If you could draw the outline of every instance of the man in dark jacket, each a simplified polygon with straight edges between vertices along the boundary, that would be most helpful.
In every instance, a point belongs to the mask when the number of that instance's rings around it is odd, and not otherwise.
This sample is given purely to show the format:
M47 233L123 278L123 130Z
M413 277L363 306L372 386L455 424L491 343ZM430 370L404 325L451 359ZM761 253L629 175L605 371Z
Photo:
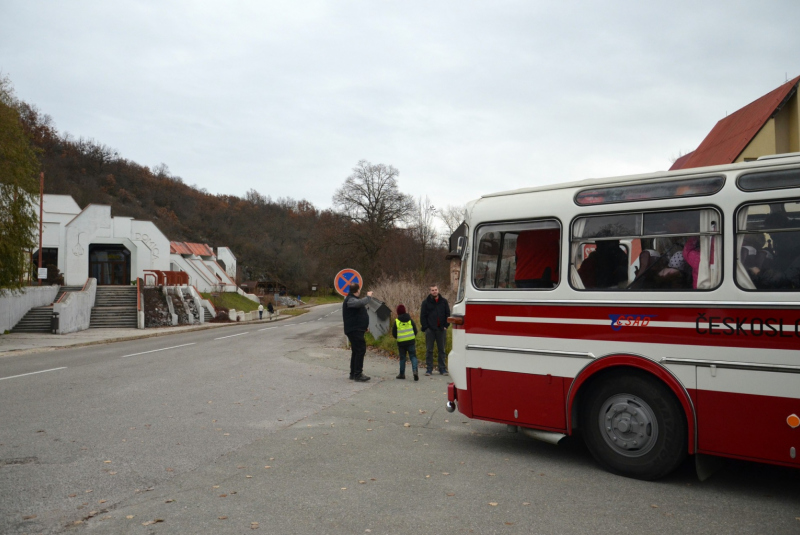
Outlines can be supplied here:
M370 381L370 377L363 374L363 363L366 350L365 334L369 326L369 318L366 307L372 297L372 292L367 292L367 297L359 300L360 284L351 284L348 289L348 294L343 303L343 314L344 332L348 338L351 346L350 379L360 382Z
M450 315L449 305L446 299L439 294L438 284L432 284L430 288L430 295L422 302L420 317L421 328L426 336L426 376L432 375L433 369L433 347L435 341L438 351L438 367L441 375L448 375L445 359L446 355L445 351L446 331L449 325L446 320Z

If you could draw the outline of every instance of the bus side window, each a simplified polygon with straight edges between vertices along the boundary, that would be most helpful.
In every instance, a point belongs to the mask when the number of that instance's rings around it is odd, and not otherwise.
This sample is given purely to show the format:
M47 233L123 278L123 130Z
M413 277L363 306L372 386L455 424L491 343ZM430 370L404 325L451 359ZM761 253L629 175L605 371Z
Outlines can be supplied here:
M651 290L688 290L717 288L721 280L721 254L720 215L715 209L692 209L679 211L628 213L578 218L573 224L571 280L575 289L601 289L646 291Z
M500 251L501 239L501 234L498 232L487 232L480 237L477 247L476 259L474 273L474 283L477 288L494 288L496 281L497 259Z
M551 289L556 287L560 279L559 273L560 225L554 221L538 221L538 222L489 225L479 228L474 265L473 283L477 289Z
M517 288L555 288L559 282L559 259L560 229L555 228L522 231L518 234L515 246L516 266L514 274L514 283Z
M764 291L784 290L795 291L800 290L800 201L781 201L773 203L747 206L740 209L737 215L737 255L736 278L738 285L745 289Z

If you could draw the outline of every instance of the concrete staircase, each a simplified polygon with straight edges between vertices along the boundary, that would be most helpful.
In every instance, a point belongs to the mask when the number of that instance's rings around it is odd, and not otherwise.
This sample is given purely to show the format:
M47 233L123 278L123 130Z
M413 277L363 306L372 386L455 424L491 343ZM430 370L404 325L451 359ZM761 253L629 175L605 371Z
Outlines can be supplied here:
M90 328L137 328L137 295L135 286L97 286L95 302L91 315Z
M44 307L34 307L15 325L11 331L13 333L46 333L50 332L51 326L51 321L53 310L53 306L46 306Z

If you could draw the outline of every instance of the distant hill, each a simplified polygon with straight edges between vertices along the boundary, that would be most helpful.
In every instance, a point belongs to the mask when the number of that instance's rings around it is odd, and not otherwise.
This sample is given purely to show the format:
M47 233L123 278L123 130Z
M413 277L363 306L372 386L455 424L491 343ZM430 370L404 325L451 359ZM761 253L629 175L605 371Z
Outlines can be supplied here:
M213 247L229 246L236 256L243 280L279 280L293 291L306 292L310 282L330 287L334 274L343 267L358 267L359 250L350 240L340 239L352 229L349 220L330 210L320 211L309 202L290 199L272 199L252 189L242 197L232 195L215 195L184 183L181 178L170 174L165 164L151 169L124 158L116 151L92 139L75 139L67 134L59 134L50 117L29 104L19 103L22 121L34 145L38 148L42 169L45 173L45 193L71 195L82 208L91 203L111 205L113 215L153 221L170 240L206 243ZM380 267L380 274L392 275L417 269L419 260L413 236L398 228L390 246L375 265ZM442 280L446 280L447 267L441 250L441 260L435 264Z

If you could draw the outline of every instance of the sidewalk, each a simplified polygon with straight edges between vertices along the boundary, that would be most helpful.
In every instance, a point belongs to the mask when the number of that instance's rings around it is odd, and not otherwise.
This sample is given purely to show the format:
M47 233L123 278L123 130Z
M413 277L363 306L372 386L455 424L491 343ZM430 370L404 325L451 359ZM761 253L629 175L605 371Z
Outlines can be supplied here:
M220 323L207 323L200 325L191 325L142 329L122 328L102 328L90 329L62 335L55 335L47 333L13 333L0 335L0 358L54 350L69 347L76 347L108 343L127 340L148 338L201 330L274 322L294 317L289 315L279 316L271 320L265 319L242 322Z

